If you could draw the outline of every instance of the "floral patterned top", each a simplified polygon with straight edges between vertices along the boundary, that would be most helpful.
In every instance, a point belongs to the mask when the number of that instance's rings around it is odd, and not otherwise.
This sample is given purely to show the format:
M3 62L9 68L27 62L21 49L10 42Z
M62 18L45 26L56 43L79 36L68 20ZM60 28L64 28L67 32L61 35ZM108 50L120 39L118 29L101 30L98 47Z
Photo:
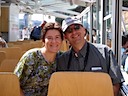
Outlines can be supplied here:
M18 64L15 69L14 71L14 75L15 74L19 77L21 89L22 89L25 95L26 96L47 96L48 86L48 84L51 74L56 71L56 62L50 63L47 62L44 58L42 54L40 49L32 49L30 50L24 54L18 63Z

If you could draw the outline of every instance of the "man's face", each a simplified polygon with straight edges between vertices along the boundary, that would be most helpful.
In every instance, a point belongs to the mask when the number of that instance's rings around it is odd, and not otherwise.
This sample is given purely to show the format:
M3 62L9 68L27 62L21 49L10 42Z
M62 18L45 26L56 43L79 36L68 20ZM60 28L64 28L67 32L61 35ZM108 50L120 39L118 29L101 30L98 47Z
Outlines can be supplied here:
M126 48L128 48L128 40L124 46Z
M68 39L71 45L83 43L81 42L84 42L84 39L86 31L85 30L82 25L78 24L73 24L71 25L66 29L65 34L65 38Z

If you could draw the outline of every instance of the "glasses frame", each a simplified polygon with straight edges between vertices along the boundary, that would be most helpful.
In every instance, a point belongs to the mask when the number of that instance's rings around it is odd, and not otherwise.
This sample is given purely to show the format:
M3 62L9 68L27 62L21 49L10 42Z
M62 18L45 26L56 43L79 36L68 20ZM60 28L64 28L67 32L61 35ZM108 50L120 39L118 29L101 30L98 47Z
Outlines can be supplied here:
M80 24L74 24L74 27L72 28L68 27L65 32L66 33L72 33L74 29L75 30L79 30L81 26Z

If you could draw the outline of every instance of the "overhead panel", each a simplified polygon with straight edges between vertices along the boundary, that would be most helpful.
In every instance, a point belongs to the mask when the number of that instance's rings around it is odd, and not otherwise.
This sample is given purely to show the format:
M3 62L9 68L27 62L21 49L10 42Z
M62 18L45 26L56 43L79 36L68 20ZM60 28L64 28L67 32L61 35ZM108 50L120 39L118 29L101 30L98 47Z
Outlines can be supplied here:
M8 3L15 3L18 7L19 5L20 11L21 12L26 12L32 14L36 13L40 14L44 14L49 15L47 14L54 15L52 14L56 15L60 15L57 17L61 17L64 18L68 16L75 16L81 14L78 12L76 12L71 9L75 9L78 6L82 6L86 7L90 5L91 3L95 2L95 0L2 0L3 2L5 1L6 3L10 2Z

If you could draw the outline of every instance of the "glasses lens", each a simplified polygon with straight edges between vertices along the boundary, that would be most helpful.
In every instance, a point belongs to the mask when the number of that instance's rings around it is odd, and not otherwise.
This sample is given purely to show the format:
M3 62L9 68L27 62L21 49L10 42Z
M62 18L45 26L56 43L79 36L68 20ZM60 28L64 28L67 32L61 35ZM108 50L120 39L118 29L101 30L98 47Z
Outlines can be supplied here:
M68 29L64 32L68 33L72 33L73 29L72 31L72 28L66 28Z
M74 29L77 30L81 29L80 28L80 25L74 25Z
M73 29L75 30L79 30L80 29L80 25L76 24L75 23L74 28L69 28L71 27L67 28L68 29L64 32L68 33L72 33Z

